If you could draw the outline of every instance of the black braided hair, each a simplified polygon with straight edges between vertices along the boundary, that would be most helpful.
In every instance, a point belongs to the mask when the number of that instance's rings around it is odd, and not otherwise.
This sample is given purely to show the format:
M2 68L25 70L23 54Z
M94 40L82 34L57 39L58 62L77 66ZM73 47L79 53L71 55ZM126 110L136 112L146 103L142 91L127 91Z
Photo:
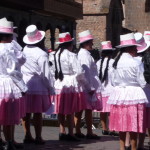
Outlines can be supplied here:
M55 66L56 70L55 71L55 79L60 79L58 80L62 81L64 77L62 70L60 58L62 53L64 50L65 49L66 49L72 45L72 40L71 42L67 42L59 45L58 50L56 52L54 56ZM58 71L56 58L56 54L59 49L60 49L60 51L58 59L59 69L59 73Z
M102 79L102 84L106 79L107 81L108 76L108 72L109 62L111 58L109 55L107 62L106 69L105 67L104 75Z
M99 78L102 82L102 68L105 57L102 57L101 64L100 65L100 69Z
M107 80L108 74L108 72L109 62L112 57L112 55L113 51L111 50L106 50L108 51L103 51L102 54L102 58L100 66L100 72L99 77L102 83L106 80ZM104 75L102 75L102 69L104 60L107 56L108 58L107 63L104 73Z
M63 53L64 48L61 48L60 51L58 60L59 66L59 70L60 68L58 75L59 80L60 78L60 81L62 81L64 77L61 66L60 58L62 51Z
M116 69L117 69L117 65L120 58L124 51L122 47L122 50L120 51L113 64L113 68Z
M55 70L55 78L57 81L58 77L58 71L56 58L56 54L58 51L60 47L59 46L54 55Z

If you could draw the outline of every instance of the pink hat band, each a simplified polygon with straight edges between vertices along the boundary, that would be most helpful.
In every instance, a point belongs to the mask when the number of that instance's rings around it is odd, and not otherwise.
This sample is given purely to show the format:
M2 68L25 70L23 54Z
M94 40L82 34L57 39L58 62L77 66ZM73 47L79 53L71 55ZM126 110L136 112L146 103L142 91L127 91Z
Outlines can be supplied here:
M125 40L120 42L120 45L123 45L121 46L126 45L137 45L137 44L135 39L131 39L129 40Z
M38 31L37 32L34 36L28 36L29 41L32 42L39 40L42 38L42 34Z
M66 34L66 36L62 38L59 38L59 42L63 43L66 42L72 41L72 39L70 35L68 34Z
M11 33L13 33L13 28L4 27L0 26L0 32Z
M146 49L147 45L144 40L143 38L140 42L141 43L137 43L141 45L142 46L137 46L137 50L140 51L142 51L145 47Z
M93 38L93 36L91 35L86 35L88 36L81 37L79 38L80 42L81 43L88 40L92 40Z
M102 45L102 49L112 49L112 47L111 43L106 43L108 44Z

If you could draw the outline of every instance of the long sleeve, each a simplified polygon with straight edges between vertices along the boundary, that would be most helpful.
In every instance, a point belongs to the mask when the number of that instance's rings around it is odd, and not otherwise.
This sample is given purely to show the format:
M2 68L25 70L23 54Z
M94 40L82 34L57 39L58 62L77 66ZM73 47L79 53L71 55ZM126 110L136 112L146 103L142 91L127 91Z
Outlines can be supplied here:
M146 85L146 82L144 76L144 67L142 62L137 68L137 81L140 85L143 89Z
M91 91L91 87L87 80L86 81L85 72L78 60L76 55L71 59L70 60L70 61L72 65L73 70L77 75L77 77L76 77L79 83L81 83L87 91Z
M41 70L41 75L43 79L44 84L45 84L48 89L49 90L50 94L54 94L54 87L53 89L54 85L54 81L51 73L49 67L50 69L49 65L48 58L45 54L45 56L41 56L38 60L38 65L40 66Z
M95 90L94 86L93 85L92 80L93 76L90 74L92 73L91 70L91 64L93 61L91 56L90 58L87 54L87 56L83 57L83 59L80 59L81 64L84 71L84 73L85 77L88 82L89 86L90 84L91 90Z

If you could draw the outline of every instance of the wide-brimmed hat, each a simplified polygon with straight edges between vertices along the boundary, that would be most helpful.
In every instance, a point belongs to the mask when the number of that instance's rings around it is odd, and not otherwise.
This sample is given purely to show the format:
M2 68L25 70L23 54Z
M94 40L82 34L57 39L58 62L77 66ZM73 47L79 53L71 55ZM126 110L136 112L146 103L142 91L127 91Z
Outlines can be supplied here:
M2 18L1 20L0 18L0 33L9 34L13 34L13 28L14 30L13 23L13 22L7 20L6 18Z
M58 38L59 41L55 43L57 44L61 44L73 41L74 38L72 38L69 32L64 32L66 33L60 33L59 36L59 40Z
M107 50L115 50L115 48L112 48L112 46L111 41L105 41L101 42L101 49L102 51Z
M141 46L139 43L138 45L135 39L134 34L135 33L127 33L129 34L120 35L120 45L116 46L117 48L121 48L135 46Z
M26 29L26 34L23 38L23 42L27 44L35 44L40 42L45 36L45 32L43 31L38 30L36 26L37 25L29 25Z
M149 48L150 44L146 43L144 38L142 34L143 33L138 32L134 34L135 38L137 43L141 45L142 46L137 46L137 53L139 53L143 52Z
M92 35L89 30L87 30L82 32L81 32L77 35L79 35L79 44L86 42L90 40L93 40L94 39Z

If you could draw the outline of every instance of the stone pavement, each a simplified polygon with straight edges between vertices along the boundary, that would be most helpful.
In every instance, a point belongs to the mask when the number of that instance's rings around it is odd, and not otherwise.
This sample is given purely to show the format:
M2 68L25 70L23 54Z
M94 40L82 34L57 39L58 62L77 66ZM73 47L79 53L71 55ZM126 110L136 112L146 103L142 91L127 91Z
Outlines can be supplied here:
M44 125L42 135L44 140L46 140L46 144L41 146L38 146L34 144L27 144L24 146L24 150L119 150L119 139L118 137L108 136L102 136L101 134L101 130L99 129L95 129L93 130L95 134L101 135L101 139L99 140L87 140L85 139L79 142L63 142L58 140L59 128L57 127L45 127ZM22 142L24 135L22 126L16 126L15 133L15 138L17 142ZM148 141L149 143L148 137L146 137L145 144L145 150L149 150L148 147ZM86 133L86 129L82 129L82 133ZM32 126L31 129L34 136L34 129Z

